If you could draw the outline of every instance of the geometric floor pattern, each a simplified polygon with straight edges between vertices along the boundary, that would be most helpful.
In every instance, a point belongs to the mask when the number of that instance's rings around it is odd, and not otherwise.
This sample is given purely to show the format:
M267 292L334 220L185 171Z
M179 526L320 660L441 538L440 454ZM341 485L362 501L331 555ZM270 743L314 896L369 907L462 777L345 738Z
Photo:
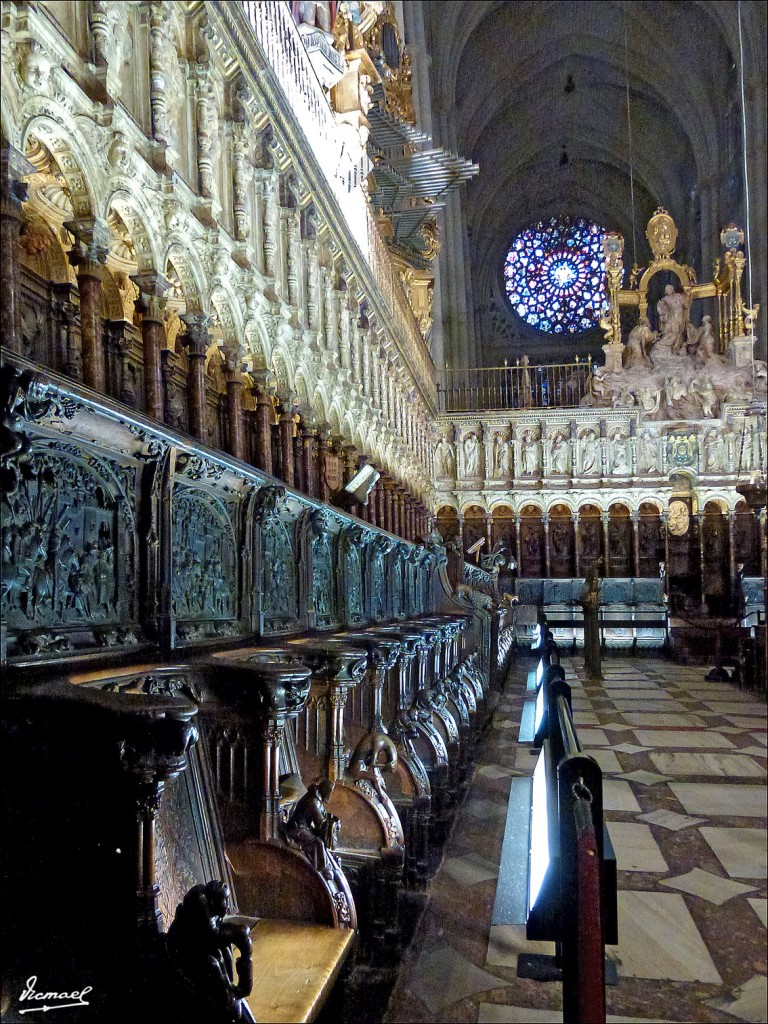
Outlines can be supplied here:
M766 705L755 693L705 680L707 668L685 667L654 657L614 657L603 660L603 681L586 679L581 658L563 658L563 666L572 689L575 724L584 749L597 759L603 771L605 817L617 856L619 899L619 945L606 950L617 966L619 984L607 989L609 1021L731 1022L768 1020L768 964L766 960L766 815ZM525 701L530 659L522 655L510 673L503 696L481 744L477 766L413 942L406 955L384 1020L388 1022L562 1022L561 985L516 978L518 954L549 951L549 944L527 942L524 925L491 925L511 781L531 774L536 761L516 739Z

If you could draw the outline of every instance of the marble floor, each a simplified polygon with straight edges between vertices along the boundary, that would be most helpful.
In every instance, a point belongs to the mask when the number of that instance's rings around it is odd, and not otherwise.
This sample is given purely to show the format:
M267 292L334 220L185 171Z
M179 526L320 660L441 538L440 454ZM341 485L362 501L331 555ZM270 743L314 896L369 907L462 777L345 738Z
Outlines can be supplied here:
M606 950L617 966L618 984L607 989L609 1021L768 1022L766 842L766 705L755 696L723 683L706 683L706 668L685 667L654 658L615 658L604 661L602 682L585 679L581 658L566 659L563 664L573 693L574 716L581 743L603 770L605 818L618 861L619 944ZM518 954L553 951L551 943L526 941L524 923L511 912L499 924L499 907L517 905L504 888L515 889L521 877L520 865L501 860L505 834L520 826L520 794L528 798L528 781L536 760L518 739L530 666L523 658L513 669L481 745L476 769L412 944L405 957L385 1018L386 1022L562 1022L560 984L517 978Z

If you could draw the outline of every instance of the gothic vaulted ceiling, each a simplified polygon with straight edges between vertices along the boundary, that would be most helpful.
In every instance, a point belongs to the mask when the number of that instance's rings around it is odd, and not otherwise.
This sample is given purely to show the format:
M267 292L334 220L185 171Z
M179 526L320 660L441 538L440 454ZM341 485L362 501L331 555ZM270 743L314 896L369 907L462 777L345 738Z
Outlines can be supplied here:
M511 346L545 361L569 352L569 348L528 328L505 306L501 270L505 253L517 230L534 220L559 214L586 217L624 234L628 265L634 261L630 172L634 181L634 222L637 262L647 262L645 226L656 205L664 205L676 219L679 229L678 256L708 277L719 230L728 219L741 219L741 133L739 104L737 3L657 2L568 2L456 1L424 4L436 138L481 165L479 176L467 185L464 198L470 267L469 284L477 353L486 365L495 363ZM765 24L764 5L746 3L749 26ZM750 28L753 63L764 69L764 49ZM627 106L631 114L631 162Z

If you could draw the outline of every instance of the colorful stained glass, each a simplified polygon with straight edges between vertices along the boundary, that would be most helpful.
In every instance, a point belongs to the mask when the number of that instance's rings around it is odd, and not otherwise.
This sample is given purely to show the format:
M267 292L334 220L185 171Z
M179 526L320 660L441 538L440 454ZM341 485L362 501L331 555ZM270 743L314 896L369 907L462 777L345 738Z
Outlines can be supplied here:
M605 256L603 250L604 228L588 220L553 217L525 228L514 240L505 260L504 272L506 292L511 305L521 318L542 332L554 334L576 334L594 326L608 306L604 285Z

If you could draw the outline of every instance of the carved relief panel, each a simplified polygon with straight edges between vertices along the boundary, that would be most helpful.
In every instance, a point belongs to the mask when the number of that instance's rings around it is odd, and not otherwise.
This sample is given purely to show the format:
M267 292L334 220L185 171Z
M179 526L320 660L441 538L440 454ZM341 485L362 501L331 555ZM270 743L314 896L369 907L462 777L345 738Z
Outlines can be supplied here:
M372 536L358 526L351 526L346 529L340 537L338 549L341 586L340 598L341 618L346 625L351 626L365 621L364 593L363 588L363 560L365 556L366 545Z
M256 582L259 594L258 629L266 635L290 632L300 627L299 602L299 576L296 546L296 518L286 501L284 487L262 487L256 497L255 519L257 531L256 549L257 553Z
M172 521L172 546L173 568L171 580L172 611L176 622L176 636L182 642L211 636L231 634L237 631L238 606L238 578L236 537L230 513L223 503L207 492L178 484L174 490Z
M337 579L336 575L338 538L331 528L338 523L326 509L316 509L309 514L306 524L306 541L309 553L308 600L308 624L311 628L326 629L339 622L337 592Z
M2 612L9 628L9 655L53 655L94 646L113 646L140 642L136 588L135 468L99 458L73 443L34 441L28 455L19 462L15 481L6 488L3 498L2 533Z

